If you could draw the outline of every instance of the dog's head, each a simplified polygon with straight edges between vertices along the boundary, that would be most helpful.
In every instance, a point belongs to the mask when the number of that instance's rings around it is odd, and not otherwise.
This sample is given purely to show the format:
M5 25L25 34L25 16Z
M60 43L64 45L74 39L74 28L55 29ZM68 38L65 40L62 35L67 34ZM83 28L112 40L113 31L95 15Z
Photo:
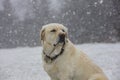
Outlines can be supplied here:
M41 30L40 33L40 38L43 45L44 42L50 44L51 45L62 44L66 42L67 38L68 34L67 36L68 32L66 27L65 27L61 24L56 23L52 23L50 24L44 25Z

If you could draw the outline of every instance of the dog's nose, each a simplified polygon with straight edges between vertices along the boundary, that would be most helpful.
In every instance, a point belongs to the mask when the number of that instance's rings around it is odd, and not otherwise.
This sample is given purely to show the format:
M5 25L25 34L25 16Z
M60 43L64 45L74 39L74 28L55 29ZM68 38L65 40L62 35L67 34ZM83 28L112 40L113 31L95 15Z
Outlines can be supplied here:
M64 42L65 40L65 34L59 34L59 42Z

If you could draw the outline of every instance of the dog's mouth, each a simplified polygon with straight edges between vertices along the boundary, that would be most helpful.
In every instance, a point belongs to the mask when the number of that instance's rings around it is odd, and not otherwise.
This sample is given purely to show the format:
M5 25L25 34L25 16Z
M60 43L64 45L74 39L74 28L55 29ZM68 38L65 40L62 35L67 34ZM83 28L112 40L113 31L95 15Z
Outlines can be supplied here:
M60 45L64 44L66 39L65 40L65 36L66 35L63 34L59 35L56 45L55 43L54 46L59 45Z

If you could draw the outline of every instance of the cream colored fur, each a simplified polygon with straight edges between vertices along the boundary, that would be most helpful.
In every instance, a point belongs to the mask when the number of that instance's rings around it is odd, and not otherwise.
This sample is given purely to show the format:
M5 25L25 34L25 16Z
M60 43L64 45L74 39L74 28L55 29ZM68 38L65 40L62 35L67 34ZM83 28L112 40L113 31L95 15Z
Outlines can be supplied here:
M44 38L41 41L43 46L43 50L47 53L48 53L54 48L53 44L56 43L58 36L58 34L62 33L66 34L66 40L64 50L65 48L65 50L62 55L59 56L55 61L51 62L46 62L44 59L45 56L42 52L43 61L43 65L45 70L48 74L50 76L51 80L108 80L107 78L101 69L88 58L88 56L74 46L74 44L68 39L67 34L68 33L66 28L63 25L55 23L51 23L53 24L49 24L44 26L43 27L41 31L41 38ZM51 57L60 52L61 46L63 44L59 44L58 46L52 54ZM56 32L52 34L50 31L52 29L56 29ZM65 32L62 32L61 29L65 29ZM50 38L50 34L52 38L50 39ZM49 37L49 38L46 38L48 37ZM49 39L48 41L47 39L48 39ZM97 57L99 57L98 55Z

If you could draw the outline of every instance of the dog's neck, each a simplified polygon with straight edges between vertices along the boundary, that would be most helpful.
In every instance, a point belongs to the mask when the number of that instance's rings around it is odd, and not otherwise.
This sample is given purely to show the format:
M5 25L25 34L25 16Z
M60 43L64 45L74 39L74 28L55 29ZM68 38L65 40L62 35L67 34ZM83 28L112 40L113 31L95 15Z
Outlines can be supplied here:
M44 60L46 63L51 63L57 59L57 58L63 54L65 46L65 44L64 42L61 46L57 45L55 46L48 44L44 44L43 48Z

